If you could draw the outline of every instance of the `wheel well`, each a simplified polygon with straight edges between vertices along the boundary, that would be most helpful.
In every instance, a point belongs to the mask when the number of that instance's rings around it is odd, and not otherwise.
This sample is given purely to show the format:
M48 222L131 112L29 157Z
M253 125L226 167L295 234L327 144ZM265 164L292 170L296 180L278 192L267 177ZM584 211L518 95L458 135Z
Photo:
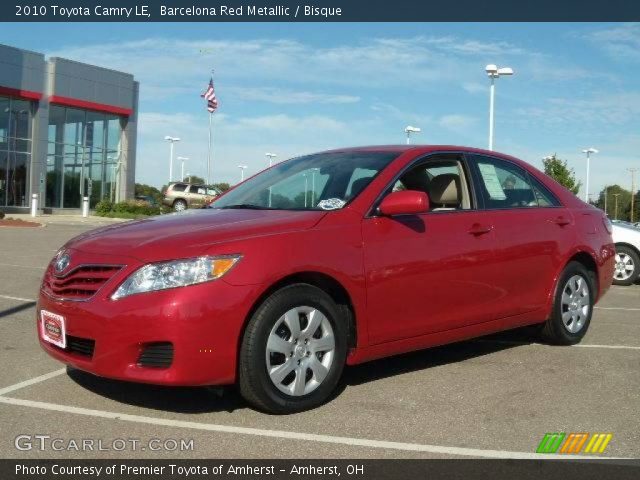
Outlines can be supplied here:
M181 201L185 203L185 204L189 203L183 198L176 198L172 203L172 205L175 205L176 202Z
M579 252L572 257L568 262L574 261L582 264L586 268L589 273L591 277L596 294L599 290L598 285L598 269L597 265L595 261L591 255L585 252Z
M301 283L308 284L319 288L329 295L338 306L347 318L348 324L348 347L352 348L356 346L357 336L357 332L355 320L355 313L351 299L347 291L342 284L332 277L323 273L310 271L297 273L283 278L272 285L259 297L250 310L245 321L245 326L259 306L273 293L289 285Z

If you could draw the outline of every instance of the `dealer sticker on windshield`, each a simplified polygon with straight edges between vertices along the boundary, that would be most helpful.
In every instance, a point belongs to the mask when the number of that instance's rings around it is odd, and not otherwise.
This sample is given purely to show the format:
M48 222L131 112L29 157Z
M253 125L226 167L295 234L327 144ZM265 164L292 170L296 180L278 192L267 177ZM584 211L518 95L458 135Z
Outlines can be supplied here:
M66 348L65 320L63 316L49 312L45 310L41 310L41 333L43 340L53 344L61 348Z

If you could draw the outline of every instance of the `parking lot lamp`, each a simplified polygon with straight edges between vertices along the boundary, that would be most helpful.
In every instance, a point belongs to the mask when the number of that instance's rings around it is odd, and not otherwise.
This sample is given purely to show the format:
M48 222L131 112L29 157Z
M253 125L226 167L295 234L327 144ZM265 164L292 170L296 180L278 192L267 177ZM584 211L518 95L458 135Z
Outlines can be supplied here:
M495 64L490 64L485 67L485 70L491 82L490 87L490 96L489 119L489 144L488 149L493 151L494 135L494 110L495 88L495 80L502 76L510 76L514 74L513 68L508 67L498 68Z
M236 166L240 169L241 175L241 180L239 181L243 182L244 180L244 170L248 168L247 165L240 165Z
M169 180L168 178L169 183L171 183L173 174L173 163L174 149L174 145L175 143L180 141L180 138L176 137L169 136L165 136L165 140L169 142L170 142L170 157L169 176Z
M190 159L188 157L178 156L177 159L181 161L181 176L180 181L184 181L185 175L184 168L185 164L185 160L186 161Z
M421 132L421 128L409 125L404 129L406 136L406 144L410 144L411 143L410 138L412 133L419 133Z
M269 166L270 168L273 164L273 160L276 156L277 158L277 154L268 152L264 154L269 160Z
M589 187L590 165L590 158L591 154L595 154L599 152L596 148L590 147L581 151L586 154L587 163L586 164L586 180L584 201L588 204L589 198Z
M618 210L618 198L621 194L619 193L613 194L613 196L615 201L614 206L614 219L617 220Z

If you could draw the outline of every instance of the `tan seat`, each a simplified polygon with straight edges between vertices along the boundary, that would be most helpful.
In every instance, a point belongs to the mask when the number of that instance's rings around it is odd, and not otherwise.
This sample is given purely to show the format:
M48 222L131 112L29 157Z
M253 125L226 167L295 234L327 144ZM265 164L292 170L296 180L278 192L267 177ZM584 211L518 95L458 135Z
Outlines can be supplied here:
M429 186L429 194L431 205L431 210L437 211L440 210L452 210L460 208L461 201L460 196L460 177L456 174L443 174L433 177Z

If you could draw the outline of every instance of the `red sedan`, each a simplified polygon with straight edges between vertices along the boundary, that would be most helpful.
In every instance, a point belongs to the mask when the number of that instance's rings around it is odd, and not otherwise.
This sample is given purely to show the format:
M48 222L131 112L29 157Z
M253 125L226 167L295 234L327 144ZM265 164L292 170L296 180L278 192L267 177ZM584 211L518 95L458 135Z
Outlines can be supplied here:
M73 367L108 378L168 385L220 385L237 383L244 398L259 410L284 414L314 407L326 400L337 386L344 366L396 354L457 341L536 323L548 341L566 345L579 342L589 328L593 307L611 285L615 262L610 223L602 212L588 205L527 163L495 152L448 146L390 146L337 150L297 158L279 164L251 178L216 200L209 209L151 218L92 231L71 240L59 251L44 274L37 312L40 343L50 355Z

